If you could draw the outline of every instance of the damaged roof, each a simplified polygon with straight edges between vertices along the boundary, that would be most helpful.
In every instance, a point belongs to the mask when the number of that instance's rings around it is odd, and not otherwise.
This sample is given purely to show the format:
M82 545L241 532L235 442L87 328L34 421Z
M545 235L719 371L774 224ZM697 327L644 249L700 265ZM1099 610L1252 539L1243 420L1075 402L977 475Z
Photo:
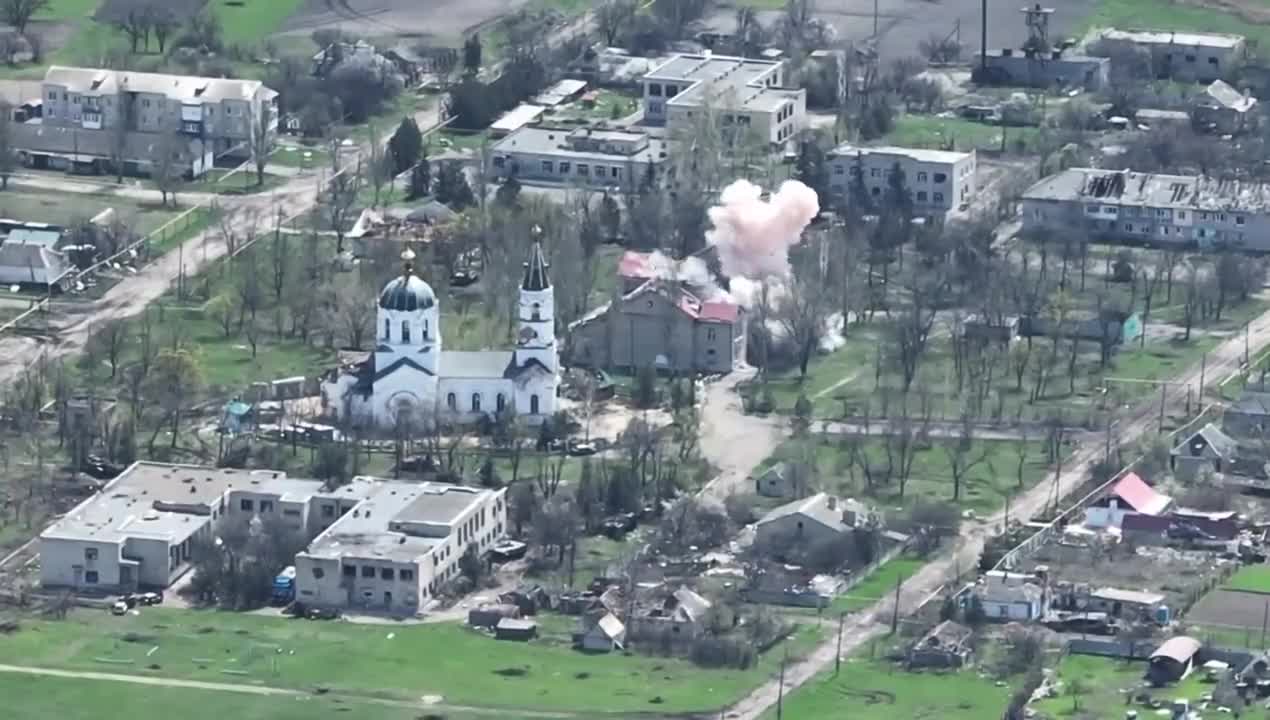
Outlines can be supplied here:
M1242 93L1224 81L1217 79L1205 89L1205 95L1216 104L1233 111L1241 113L1250 111L1257 103L1256 98L1246 93Z
M1130 170L1105 170L1089 168L1072 168L1042 179L1023 193L1024 200L1044 200L1090 202L1124 206L1187 209L1203 211L1233 211L1256 212L1270 211L1270 185L1238 180L1226 180L1202 176L1143 173Z

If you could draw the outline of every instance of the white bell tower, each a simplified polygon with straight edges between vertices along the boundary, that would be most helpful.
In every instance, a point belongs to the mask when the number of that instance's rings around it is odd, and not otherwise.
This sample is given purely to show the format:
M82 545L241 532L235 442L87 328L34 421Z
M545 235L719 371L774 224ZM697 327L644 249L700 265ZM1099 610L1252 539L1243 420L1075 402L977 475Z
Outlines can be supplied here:
M516 365L523 367L527 362L535 361L541 364L554 375L558 370L558 356L555 336L554 317L554 294L547 272L549 267L543 254L540 242L534 241L529 261L525 265L525 272L519 294L517 344L515 355Z

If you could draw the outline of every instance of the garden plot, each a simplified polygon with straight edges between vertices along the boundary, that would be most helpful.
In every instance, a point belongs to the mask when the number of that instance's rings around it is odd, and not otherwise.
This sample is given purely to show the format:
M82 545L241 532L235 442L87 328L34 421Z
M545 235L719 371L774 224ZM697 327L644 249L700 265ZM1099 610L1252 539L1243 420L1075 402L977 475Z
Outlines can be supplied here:
M1127 590L1159 593L1165 597L1164 604L1174 609L1187 607L1201 593L1219 579L1220 574L1215 555L1211 553L1152 547L1131 548L1127 545L1101 544L1095 540L1089 544L1066 541L1056 535L1036 553L1020 570L1031 573L1038 566L1048 566L1050 577L1057 581L1089 584L1091 588L1110 587Z

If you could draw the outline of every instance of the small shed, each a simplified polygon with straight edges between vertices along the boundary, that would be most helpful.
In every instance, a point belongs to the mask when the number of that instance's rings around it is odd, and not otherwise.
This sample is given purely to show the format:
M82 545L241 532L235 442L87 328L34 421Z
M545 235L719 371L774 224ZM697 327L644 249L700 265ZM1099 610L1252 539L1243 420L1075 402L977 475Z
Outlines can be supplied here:
M501 620L506 618L517 619L521 617L520 611L515 605L507 604L485 604L469 611L468 624L474 627L479 627L489 629L495 628Z
M1166 641L1155 650L1149 658L1148 679L1153 685L1160 686L1184 679L1194 669L1195 661L1201 647L1200 640L1187 636L1176 636Z
M907 662L909 668L958 668L968 663L972 650L969 643L973 631L969 628L950 620L946 620L938 624L918 640L909 650Z
M252 424L253 406L236 398L225 406L220 428L223 432L231 434L238 434L249 428Z
M1189 481L1194 479L1202 469L1209 468L1218 473L1228 470L1238 456L1238 442L1213 423L1208 423L1188 437L1170 451L1172 469L1179 480Z
M537 637L537 625L533 621L504 617L498 621L495 627L495 637L499 640L527 641Z
M792 500L804 498L810 493L810 471L804 464L791 462L779 462L758 475L754 479L756 493L764 497L783 498Z
M591 625L583 632L580 642L581 647L585 650L596 652L609 652L615 649L622 650L626 637L626 629L623 623L612 613L606 613Z

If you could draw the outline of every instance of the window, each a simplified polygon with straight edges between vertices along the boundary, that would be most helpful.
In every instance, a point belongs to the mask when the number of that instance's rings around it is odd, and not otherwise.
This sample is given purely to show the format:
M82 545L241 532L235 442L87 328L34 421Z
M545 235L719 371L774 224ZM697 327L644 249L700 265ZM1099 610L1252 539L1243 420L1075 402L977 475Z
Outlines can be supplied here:
M506 398L503 393L499 393L496 397L496 410L501 413L505 410L506 406Z
M878 187L873 187L870 193L874 196L879 196L881 192L880 188Z
M1227 216L1224 212L1219 215L1219 221L1225 223L1223 222L1227 222Z
M553 161L546 160L541 163L543 173L544 172L549 174L554 172L554 165Z
M84 557L86 561L95 561L98 557L98 549L91 547L84 549Z
M716 329L712 328L707 328L707 340L712 341L716 340Z
M917 201L923 203L927 202L927 197L928 195L926 191L917 191Z
M245 512L249 512L253 510L253 500L245 498L240 501L240 509Z
M313 567L312 570L312 574L315 579L322 579L324 576L324 569L320 567Z
M1125 223L1124 226L1124 230L1127 232L1133 232L1134 228L1133 224L1129 223Z
M326 518L330 518L334 517L334 513L335 509L333 505L325 504L321 506L321 511L322 517Z
M662 89L662 85L657 83L650 83L648 87L649 95L653 97L662 97L663 94Z
M1184 211L1179 210L1178 212L1177 210L1177 219L1180 220L1185 220L1186 218L1186 212Z
M944 202L944 197L943 193L939 192L933 192L933 203L940 203Z
M559 164L559 173L563 175L568 174L571 166L570 162L562 161Z
M924 183L928 181L928 173L924 171L919 171L917 174L917 182Z
M146 108L150 107L150 100L148 99L143 99L142 104L142 106Z
M541 320L541 307L540 303L534 303L532 306L531 315L531 319L535 321Z
M1209 57L1208 59L1207 57L1207 62L1212 65L1216 66L1220 63L1219 62L1218 58L1214 57Z
M342 573L344 577L356 577L356 567L353 565L344 565L342 569Z
M265 513L272 512L273 506L272 501L268 500L260 500L260 512Z
M367 565L361 568L361 577L366 578L375 578L375 567Z
M1187 62L1192 63L1196 61L1196 56L1192 54L1186 54L1185 58Z
M1116 215L1118 211L1116 207L1112 206L1102 206L1102 213L1106 215Z
M833 167L833 175L845 175L845 169L843 165L839 164L835 164Z
M879 177L881 174L880 169L876 168L870 168L870 177Z
M1243 226L1245 223L1245 217L1241 215L1237 215L1235 218L1235 224L1238 226Z
M410 327L408 321L402 321L401 328L401 343L407 343L411 342L411 336Z
M612 178L619 178L621 169L615 166L610 168L610 173Z
M474 393L471 398L471 408L472 412L480 412L481 408L481 397L479 393Z
M98 571L94 570L90 570L85 572L84 580L88 584L97 584L99 580L99 575Z
M530 414L539 414L540 409L539 396L536 394L530 396Z
M493 159L493 163L494 167L499 168L503 168L505 165L505 158L502 156L495 156Z
M383 580L393 580L395 575L394 568L381 568L380 577Z
M457 399L455 393L448 393L446 400L447 406L449 410L453 411L457 409Z
M679 92L679 88L675 85L667 84L665 87L665 97L672 98L676 96Z
M577 174L581 176L589 176L589 167L587 164L579 163L577 166Z
M414 581L414 571L411 569L403 569L399 571L399 579L402 581Z
M947 181L947 175L944 173L934 173L933 178L933 182L937 184L943 183Z
M390 320L385 317L383 340L390 340Z

